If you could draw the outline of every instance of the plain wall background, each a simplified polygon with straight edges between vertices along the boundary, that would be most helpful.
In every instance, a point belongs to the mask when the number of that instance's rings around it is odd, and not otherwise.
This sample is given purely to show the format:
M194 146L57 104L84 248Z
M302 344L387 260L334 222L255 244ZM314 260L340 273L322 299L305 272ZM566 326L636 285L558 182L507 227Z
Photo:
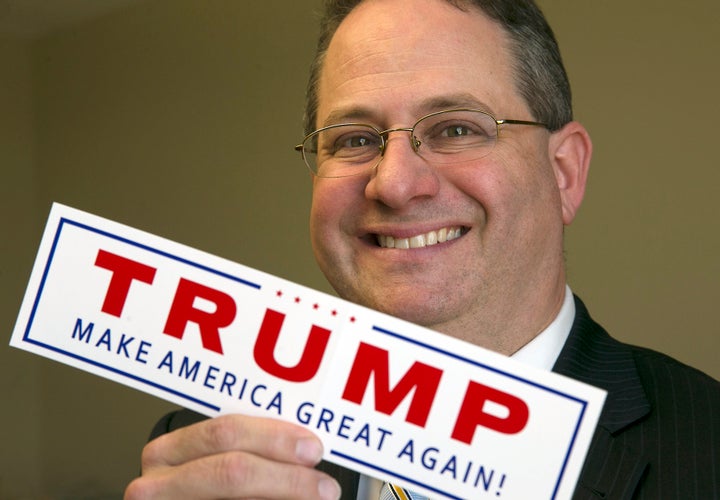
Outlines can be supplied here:
M7 339L0 348L0 387L4 400L0 429L0 498L119 498L125 484L138 472L140 450L155 419L172 408L170 404L69 367L7 347L50 203L57 201L122 222L324 291L329 291L312 258L306 230L311 181L293 147L300 140L304 89L316 34L315 0L250 2L229 0L142 0L109 14L35 39L0 37L0 328ZM718 67L720 4L714 0L664 1L541 0L558 37L574 90L576 115L589 129L596 147L586 200L574 225L567 230L567 255L571 287L585 300L594 316L618 339L662 350L719 378L717 308L720 275L717 194L720 183L718 159L720 71Z

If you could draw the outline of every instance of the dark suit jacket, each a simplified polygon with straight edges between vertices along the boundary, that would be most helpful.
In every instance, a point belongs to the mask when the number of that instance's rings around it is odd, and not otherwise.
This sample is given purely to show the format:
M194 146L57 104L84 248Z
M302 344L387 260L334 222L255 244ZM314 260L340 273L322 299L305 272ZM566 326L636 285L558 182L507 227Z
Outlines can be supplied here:
M647 349L626 345L611 338L603 328L592 320L582 301L576 297L576 315L570 335L554 367L553 371L604 389L609 393L574 495L574 499L690 499L705 500L720 499L720 382L667 356ZM343 500L356 500L359 474L324 461L319 467L334 476L343 488ZM193 412L183 410L164 417L152 431L155 436L206 418Z

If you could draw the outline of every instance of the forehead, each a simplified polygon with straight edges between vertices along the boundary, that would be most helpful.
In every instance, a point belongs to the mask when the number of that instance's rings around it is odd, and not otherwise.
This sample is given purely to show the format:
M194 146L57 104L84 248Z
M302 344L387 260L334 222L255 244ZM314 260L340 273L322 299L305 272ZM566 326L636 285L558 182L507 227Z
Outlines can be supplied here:
M443 0L365 0L348 15L338 28L328 48L320 77L318 91L318 124L323 125L347 115L348 119L368 114L398 115L398 121L434 110L430 108L441 103L446 107L452 107L455 96L462 96L457 105L466 106L475 102L477 106L497 114L521 112L525 107L515 89L513 74L514 61L511 55L509 37L501 27L475 7L462 10Z

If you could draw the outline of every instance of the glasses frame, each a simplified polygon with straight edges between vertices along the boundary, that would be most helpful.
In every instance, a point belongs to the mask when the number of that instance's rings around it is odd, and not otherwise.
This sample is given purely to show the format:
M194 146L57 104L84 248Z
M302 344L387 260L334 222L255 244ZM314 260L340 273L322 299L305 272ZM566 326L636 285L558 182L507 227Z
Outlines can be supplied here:
M549 126L544 123L533 121L513 119L496 119L493 115L486 111L472 108L453 108L434 112L425 115L416 120L412 127L400 127L381 130L374 126L367 123L355 122L348 122L329 125L318 129L308 134L303 138L302 142L294 147L295 150L301 153L303 161L314 176L325 178L341 178L354 176L372 170L377 167L384 157L385 150L387 145L388 137L391 132L408 132L411 146L417 154L421 143L414 134L415 129L419 123L431 117L452 112L475 112L480 113L489 117L495 122L496 130L495 140L499 135L501 125L521 125L542 127L549 130ZM344 126L358 126L365 127L374 131L380 137L380 141L378 161L369 167L350 174L326 176L318 174L311 166L306 156L305 145L310 139L325 131Z

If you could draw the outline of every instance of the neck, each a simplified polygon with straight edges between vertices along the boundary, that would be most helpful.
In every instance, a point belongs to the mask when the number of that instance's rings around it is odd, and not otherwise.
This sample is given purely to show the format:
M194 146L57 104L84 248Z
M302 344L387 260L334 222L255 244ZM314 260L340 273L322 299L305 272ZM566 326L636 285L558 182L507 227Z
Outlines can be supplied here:
M511 356L534 339L553 322L559 313L564 302L566 290L565 274L543 294L537 290L525 297L514 300L507 307L489 306L482 307L482 315L465 315L441 324L429 325L432 329L507 356ZM545 300L535 300L540 296Z

